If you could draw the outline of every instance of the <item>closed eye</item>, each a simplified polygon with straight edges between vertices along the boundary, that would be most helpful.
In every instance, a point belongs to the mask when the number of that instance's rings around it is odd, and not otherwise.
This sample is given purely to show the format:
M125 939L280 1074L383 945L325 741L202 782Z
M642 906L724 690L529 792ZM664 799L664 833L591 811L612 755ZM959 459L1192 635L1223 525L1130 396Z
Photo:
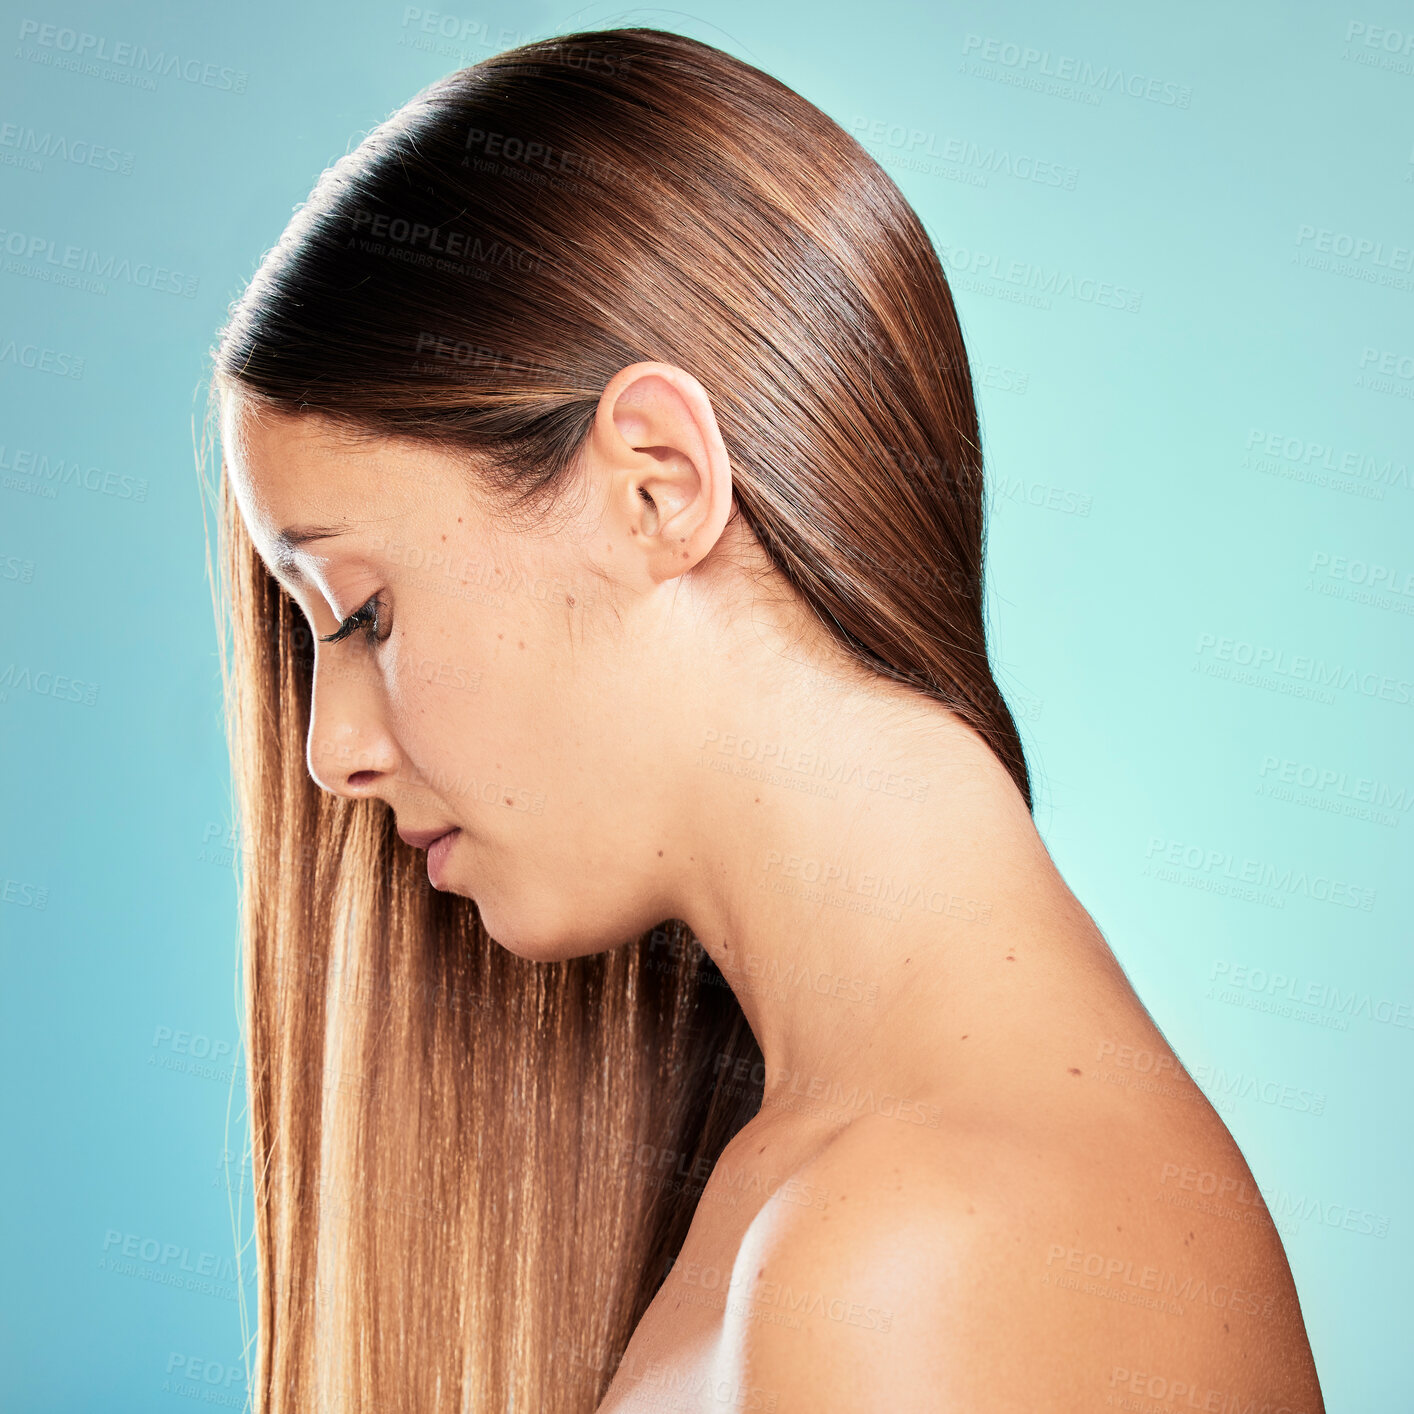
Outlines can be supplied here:
M381 598L376 594L346 619L334 634L319 637L321 642L338 642L350 635L362 626L366 626L366 636L370 642L377 642L386 637L381 616L383 605Z

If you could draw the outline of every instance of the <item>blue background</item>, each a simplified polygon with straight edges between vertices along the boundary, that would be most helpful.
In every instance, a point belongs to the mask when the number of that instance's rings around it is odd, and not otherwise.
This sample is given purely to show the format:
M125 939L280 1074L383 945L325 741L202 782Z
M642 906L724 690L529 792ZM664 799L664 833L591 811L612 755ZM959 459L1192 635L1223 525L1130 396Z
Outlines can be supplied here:
M230 795L194 445L209 346L228 306L322 169L431 79L522 40L574 29L643 23L696 35L776 74L854 132L894 175L944 253L976 369L993 492L988 568L999 679L1014 701L1036 773L1038 823L1063 872L1103 929L1157 1021L1229 1121L1284 1232L1330 1411L1408 1408L1411 1220L1409 888L1414 491L1409 481L1414 314L1414 12L1385 4L1050 5L1039 3L706 4L694 11L454 2L455 12L385 2L6 6L0 62L0 735L6 808L0 826L5 1241L3 1407L28 1411L180 1411L200 1396L237 1408L244 1397L233 1218L243 1136L239 1036ZM68 247L177 272L175 293L121 275L77 288L53 281ZM73 67L75 34L178 57L183 70L154 80L120 60ZM1282 886L1303 876L1333 880L1368 910ZM1266 870L1277 881L1244 898L1231 881Z

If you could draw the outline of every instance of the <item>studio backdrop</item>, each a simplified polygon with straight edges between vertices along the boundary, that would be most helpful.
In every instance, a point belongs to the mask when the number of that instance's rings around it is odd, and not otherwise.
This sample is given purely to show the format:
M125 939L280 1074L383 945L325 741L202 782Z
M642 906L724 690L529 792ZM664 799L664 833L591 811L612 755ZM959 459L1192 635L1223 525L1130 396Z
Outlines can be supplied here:
M1024 735L1042 837L1168 1039L1241 1144L1289 1254L1329 1409L1356 1414L1410 1408L1411 1135L1407 1102L1414 1017L1410 953L1414 692L1414 12L1389 3L1134 5L1079 3L698 4L692 11L454 1L455 11L368 0L230 4L7 4L0 70L0 726L5 807L0 821L5 1267L0 1403L6 1409L151 1414L244 1406L254 1281L236 929L240 841L234 824L198 457L212 341L228 307L321 171L430 80L518 43L570 30L638 24L676 30L728 50L806 94L882 163L926 224L952 286L978 387L988 487L988 614L998 677ZM1097 1084L1162 1084L1162 1058L1118 1047L1090 1058ZM1166 1175L1173 1203L1242 1205L1213 1175Z

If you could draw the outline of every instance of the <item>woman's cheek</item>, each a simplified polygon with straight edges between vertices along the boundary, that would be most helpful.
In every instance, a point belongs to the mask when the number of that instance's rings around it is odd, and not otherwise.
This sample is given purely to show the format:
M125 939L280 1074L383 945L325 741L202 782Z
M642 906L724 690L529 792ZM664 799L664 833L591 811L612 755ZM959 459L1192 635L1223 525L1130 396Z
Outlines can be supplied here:
M408 721L430 719L446 723L465 718L472 713L483 686L482 674L463 659L455 658L412 644L403 644L388 674L390 708L397 716Z
M463 662L449 661L430 656L424 656L412 662L410 669L420 690L434 694L475 694L481 689L481 674Z

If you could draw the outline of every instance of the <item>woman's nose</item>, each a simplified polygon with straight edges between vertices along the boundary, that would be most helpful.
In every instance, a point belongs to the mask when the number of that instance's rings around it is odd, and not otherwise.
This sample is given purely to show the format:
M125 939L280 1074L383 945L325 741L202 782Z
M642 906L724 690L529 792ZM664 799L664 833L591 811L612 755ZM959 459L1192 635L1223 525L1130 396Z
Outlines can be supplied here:
M316 665L307 748L307 766L312 779L328 793L353 798L376 794L381 783L397 771L398 751L382 715L380 693L363 672L327 672Z

